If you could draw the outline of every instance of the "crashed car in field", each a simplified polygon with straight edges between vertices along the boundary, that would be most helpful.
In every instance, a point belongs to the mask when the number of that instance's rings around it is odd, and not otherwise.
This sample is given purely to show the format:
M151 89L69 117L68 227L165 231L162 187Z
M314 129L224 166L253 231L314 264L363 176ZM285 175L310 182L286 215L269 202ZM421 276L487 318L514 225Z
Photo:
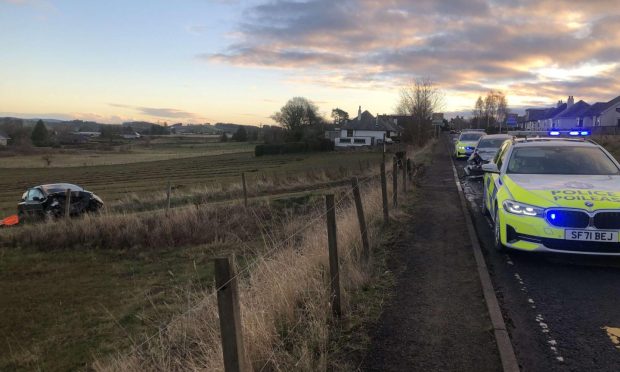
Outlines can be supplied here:
M41 185L30 188L23 194L21 202L18 205L18 216L20 222L40 220L64 216L66 212L66 202L67 190L69 190L70 196L69 210L70 216L76 216L84 213L95 212L102 208L104 204L101 198L77 185L65 183L58 183Z
M483 175L482 164L485 164L492 160L495 155L503 143L505 141L513 138L513 136L505 134L496 134L494 135L486 135L479 140L473 152L467 160L467 165L465 168L465 173L470 176L479 175Z

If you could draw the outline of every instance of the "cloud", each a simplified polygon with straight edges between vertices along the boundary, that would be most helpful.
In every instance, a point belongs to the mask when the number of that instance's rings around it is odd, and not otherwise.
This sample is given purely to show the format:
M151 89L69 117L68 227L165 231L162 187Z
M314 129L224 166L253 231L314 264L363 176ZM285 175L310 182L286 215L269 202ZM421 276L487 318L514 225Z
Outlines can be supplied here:
M170 108L157 108L140 106L136 106L114 103L108 104L113 107L124 108L133 110L143 115L154 117L170 119L199 119L202 117L198 114L189 112L181 110Z
M235 39L224 49L216 53L196 55L200 60L216 63L284 70L288 75L287 80L335 87L360 89L398 87L417 77L430 77L445 89L462 94L476 95L492 88L501 88L521 102L533 101L533 97L550 103L570 94L594 100L608 99L620 93L617 62L620 58L620 47L616 46L620 36L620 8L614 6L614 0L575 0L559 4L554 0L391 0L387 1L371 0L270 0L246 8L241 23L236 26Z

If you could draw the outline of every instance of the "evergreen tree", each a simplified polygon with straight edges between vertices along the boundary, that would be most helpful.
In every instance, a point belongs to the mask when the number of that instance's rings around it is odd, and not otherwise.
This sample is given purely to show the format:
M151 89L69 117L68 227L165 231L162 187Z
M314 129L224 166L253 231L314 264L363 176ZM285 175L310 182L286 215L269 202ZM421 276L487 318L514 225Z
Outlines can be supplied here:
M234 141L240 142L244 142L248 140L247 132L244 126L239 126L236 132L233 134L232 139Z
M42 120L38 120L35 126L31 135L31 139L32 143L36 146L46 146L49 142L49 133L45 125Z

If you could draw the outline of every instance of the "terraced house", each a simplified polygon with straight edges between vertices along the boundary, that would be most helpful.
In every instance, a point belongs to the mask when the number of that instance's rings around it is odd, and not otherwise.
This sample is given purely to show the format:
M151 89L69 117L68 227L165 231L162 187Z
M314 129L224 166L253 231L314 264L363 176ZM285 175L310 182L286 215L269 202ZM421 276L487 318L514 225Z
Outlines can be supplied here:
M527 109L520 126L525 129L530 130L566 129L579 128L591 128L601 133L616 132L616 128L620 128L620 96L617 97L607 102L598 102L592 105L582 100L575 103L574 96L569 96L566 103L559 101L555 108L533 108Z

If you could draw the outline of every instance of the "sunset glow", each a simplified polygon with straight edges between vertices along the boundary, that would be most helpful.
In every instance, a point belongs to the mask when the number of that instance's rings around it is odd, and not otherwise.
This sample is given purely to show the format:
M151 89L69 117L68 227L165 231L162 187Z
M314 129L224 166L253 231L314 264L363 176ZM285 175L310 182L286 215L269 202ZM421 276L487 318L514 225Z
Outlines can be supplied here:
M240 1L210 0L131 2L116 0L103 2L46 0L0 0L0 43L3 47L0 63L0 115L7 116L89 119L113 124L129 120L148 120L158 122L231 122L251 124L272 123L270 116L292 96L303 96L315 101L325 116L336 106L354 114L360 105L374 113L393 113L400 88L418 77L429 77L445 90L447 112L470 112L477 97L492 88L505 91L510 105L517 111L531 105L552 104L570 95L589 101L607 100L620 94L619 69L620 9L603 0L579 0L561 4L550 0L464 0L444 1L310 0Z

